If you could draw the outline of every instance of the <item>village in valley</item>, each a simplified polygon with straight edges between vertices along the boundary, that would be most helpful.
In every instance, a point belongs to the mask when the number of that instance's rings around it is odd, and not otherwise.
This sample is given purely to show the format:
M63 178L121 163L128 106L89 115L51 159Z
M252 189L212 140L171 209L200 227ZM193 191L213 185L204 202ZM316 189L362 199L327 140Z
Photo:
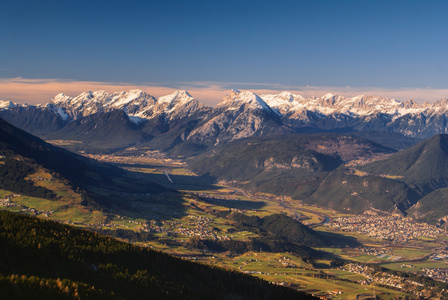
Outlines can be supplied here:
M422 275L440 282L448 282L448 233L435 226L418 223L402 216L378 214L374 212L357 215L340 214L331 210L308 205L288 198L265 194L255 194L227 185L214 186L211 190L188 190L188 185L182 178L195 178L184 164L164 158L156 154L142 156L124 156L120 157L109 155L95 156L96 159L119 165L129 170L155 175L166 180L165 184L182 190L184 203L180 210L173 210L162 203L132 203L139 213L128 214L124 211L113 213L96 212L94 217L86 218L72 194L71 205L57 205L49 200L41 201L42 205L35 199L3 191L0 197L0 208L38 216L81 227L112 232L118 230L149 234L155 238L147 241L136 241L125 237L124 240L170 253L179 257L239 271L261 277L275 284L290 286L316 295L324 299L352 299L358 294L377 294L386 299L408 295L418 296L439 295L441 290L428 287L412 279L405 279L392 273L375 269L375 266ZM229 251L220 254L205 250L197 250L189 246L192 241L246 241L258 235L251 232L238 230L232 221L212 214L217 211L241 213L263 217L269 213L283 213L323 233L335 233L356 238L362 245L355 247L348 245L344 248L316 248L348 261L342 266L332 266L331 259L324 258L312 263L306 262L290 253L249 252L240 254ZM49 177L35 175L34 181L40 184L58 184ZM61 212L69 207L74 213Z
M380 216L377 214L364 214L355 216L333 218L331 222L326 224L327 227L343 231L356 232L363 235L382 240L386 240L395 243L406 243L407 241L421 237L428 237L435 238L443 234L446 234L446 231L435 226L422 223L418 223L407 218L399 216Z

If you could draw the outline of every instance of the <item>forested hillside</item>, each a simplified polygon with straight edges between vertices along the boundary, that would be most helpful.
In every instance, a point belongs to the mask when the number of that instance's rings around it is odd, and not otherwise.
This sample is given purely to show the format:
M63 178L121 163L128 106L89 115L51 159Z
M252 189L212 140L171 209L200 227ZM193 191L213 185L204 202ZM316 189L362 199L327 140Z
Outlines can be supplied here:
M162 193L170 190L142 176L138 178L133 174L123 169L107 164L98 162L70 152L66 150L52 145L24 131L19 129L0 119L0 188L27 195L50 199L54 197L50 191L34 185L25 178L40 167L44 168L54 175L67 181L73 188L83 192L87 204L109 208L117 206L127 208L131 206L120 197L120 193L132 194L128 198L146 199L151 195Z
M44 299L54 298L73 299L220 299L314 299L312 297L294 290L274 285L260 279L237 272L228 271L182 260L145 248L136 246L90 232L57 223L3 211L0 216L0 286L2 297L9 299L37 298Z

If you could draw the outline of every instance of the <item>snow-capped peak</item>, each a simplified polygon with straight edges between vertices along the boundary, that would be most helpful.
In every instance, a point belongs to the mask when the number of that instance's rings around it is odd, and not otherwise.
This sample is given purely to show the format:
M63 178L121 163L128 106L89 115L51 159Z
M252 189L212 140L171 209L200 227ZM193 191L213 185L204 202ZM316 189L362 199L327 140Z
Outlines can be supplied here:
M282 92L279 94L274 94L262 95L260 96L268 105L282 114L286 114L290 111L297 111L301 110L305 108L304 102L306 99L300 95L295 95L289 92Z
M107 112L116 109L124 110L129 115L133 115L138 114L153 107L156 99L150 95L138 89L135 89L128 92L119 92L112 94L102 90L93 92L91 91L84 92L73 98L67 96L62 93L57 95L52 99L51 103L64 110L72 120L79 117L86 116L95 113Z
M125 92L109 93L105 91L86 91L73 98L62 93L56 95L49 103L55 107L49 107L54 112L61 116L64 120L71 120L97 113L105 113L117 109L123 110L130 116L146 119L154 118L164 114L164 118L171 119L192 116L200 111L205 113L212 111L219 113L223 111L230 111L249 112L253 110L263 110L271 114L281 114L282 118L293 119L303 118L311 113L319 118L336 114L344 114L351 117L372 115L380 113L389 115L392 120L407 114L422 114L448 113L448 100L446 99L431 103L419 104L412 100L401 102L397 100L378 96L360 95L353 97L346 97L329 93L321 97L312 97L308 98L285 91L272 95L263 95L259 96L250 91L231 90L220 102L215 109L206 107L184 90L176 91L157 100L152 96L139 89L135 89ZM10 101L0 101L0 110L6 110L18 106ZM47 106L38 106L42 108Z
M82 98L89 99L93 98L94 93L93 92L89 90L89 91L84 92L80 94L77 98ZM105 92L103 91L98 91L101 92Z
M250 108L255 109L262 109L269 113L277 114L263 99L254 93L249 91L238 91L232 90L228 95L223 98L216 108L225 108L229 110L239 109L242 105L246 105Z
M168 119L176 118L180 116L184 117L193 115L205 106L193 97L185 90L179 90L169 95L160 97L157 101L153 111L149 114L146 115L151 118L164 113Z
M10 101L8 101L0 100L0 109L7 109L12 108L16 106L18 105Z
M325 99L326 100L334 98L336 96L338 96L331 93L328 93L326 94L323 96L322 95L322 99Z
M185 90L178 90L180 91L175 91L175 92L169 95L160 97L159 98L157 101L158 104L166 104L171 103L171 102L180 100L189 101L193 99L195 99Z
M60 93L58 94L52 98L50 102L56 104L66 102L70 99L71 99L71 98L63 93Z
M278 96L280 98L282 98L290 102L294 101L294 95L292 93L284 91L285 92L281 92Z
M130 105L135 105L148 107L146 106L153 106L155 103L155 98L139 89L134 89L127 92L122 92L114 93L110 101L109 106L120 109L125 108Z

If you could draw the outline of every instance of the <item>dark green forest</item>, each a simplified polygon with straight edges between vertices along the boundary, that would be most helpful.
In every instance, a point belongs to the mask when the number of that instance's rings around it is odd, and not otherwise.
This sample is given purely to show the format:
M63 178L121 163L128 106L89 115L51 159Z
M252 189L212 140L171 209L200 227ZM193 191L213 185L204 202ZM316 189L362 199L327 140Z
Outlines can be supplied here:
M2 295L9 299L56 299L168 299L313 299L313 297L288 288L274 285L255 277L233 271L229 271L179 259L160 252L126 243L88 231L57 223L10 212L2 211L0 215L0 288Z
M18 193L23 194L34 197L49 199L53 199L57 196L47 189L43 187L37 186L31 181L24 179L29 175L30 175L36 171L36 170L32 163L26 162L22 159L21 160L12 158L3 158L0 167L0 188ZM0 155L2 152L0 149Z

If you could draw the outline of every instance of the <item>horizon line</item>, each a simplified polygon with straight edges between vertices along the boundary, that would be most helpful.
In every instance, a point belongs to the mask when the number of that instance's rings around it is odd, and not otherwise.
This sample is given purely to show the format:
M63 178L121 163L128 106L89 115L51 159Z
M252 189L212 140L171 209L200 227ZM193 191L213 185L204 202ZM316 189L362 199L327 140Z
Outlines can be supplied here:
M277 84L254 83L220 82L209 81L183 82L172 84L157 84L151 83L141 84L116 82L87 81L64 79L31 79L17 77L15 78L0 78L0 100L10 101L21 104L26 103L35 105L49 103L55 95L62 93L71 97L75 97L84 92L104 90L110 93L139 89L157 98L171 94L179 90L186 90L196 99L209 106L214 106L233 89L250 91L258 95L271 94L278 94L282 92L288 92L308 98L313 97L320 97L329 93L345 97L354 97L359 95L384 97L404 102L412 99L418 103L433 102L448 98L448 89L418 88L353 87L349 86L297 86Z

